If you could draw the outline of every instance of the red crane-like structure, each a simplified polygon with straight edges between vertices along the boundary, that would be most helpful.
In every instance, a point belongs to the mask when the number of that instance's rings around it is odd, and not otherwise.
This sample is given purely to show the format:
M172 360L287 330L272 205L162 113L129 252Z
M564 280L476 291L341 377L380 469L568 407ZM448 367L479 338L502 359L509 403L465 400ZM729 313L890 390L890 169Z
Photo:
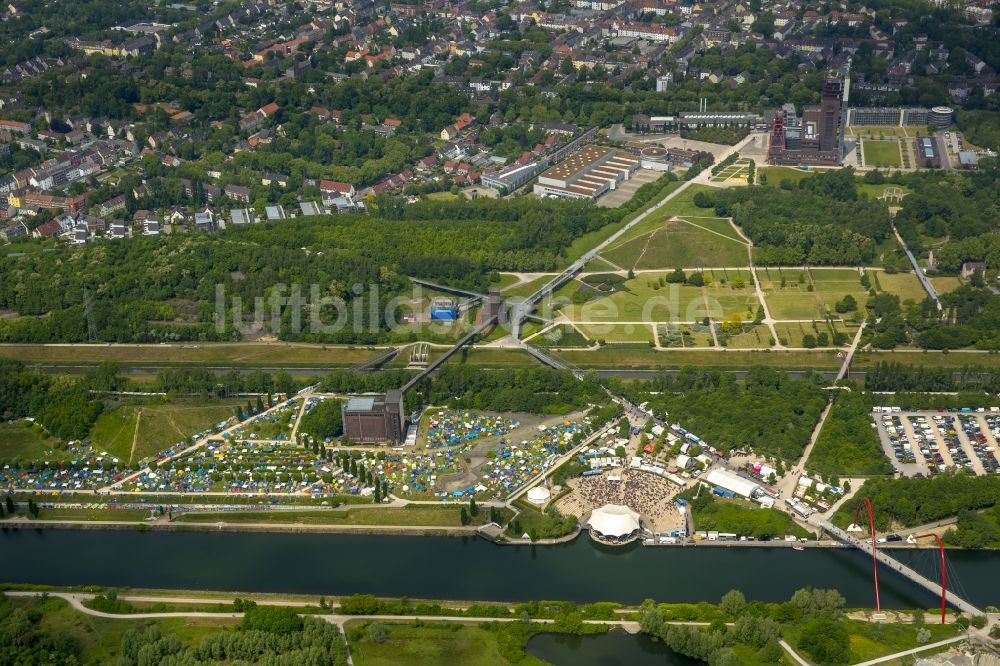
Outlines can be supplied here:
M946 624L946 596L947 592L946 583L946 565L944 545L942 540L937 533L931 533L917 538L932 536L936 540L939 551L941 571L941 598L940 602L941 616L941 624Z
M864 503L867 509L870 528L871 550L873 566L876 607L877 612L881 612L880 601L880 594L878 584L878 572L876 552L876 540L872 507L869 497L863 497ZM862 506L861 502L857 506L854 523L857 524Z

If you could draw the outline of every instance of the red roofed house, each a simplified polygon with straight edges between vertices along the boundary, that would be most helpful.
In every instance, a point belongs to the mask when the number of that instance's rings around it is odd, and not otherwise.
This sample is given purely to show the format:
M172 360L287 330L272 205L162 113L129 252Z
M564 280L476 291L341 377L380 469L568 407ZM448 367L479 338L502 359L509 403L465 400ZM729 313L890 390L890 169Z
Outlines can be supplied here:
M349 183L325 180L321 180L319 184L319 188L322 194L326 195L354 197L355 193L355 189L353 185Z

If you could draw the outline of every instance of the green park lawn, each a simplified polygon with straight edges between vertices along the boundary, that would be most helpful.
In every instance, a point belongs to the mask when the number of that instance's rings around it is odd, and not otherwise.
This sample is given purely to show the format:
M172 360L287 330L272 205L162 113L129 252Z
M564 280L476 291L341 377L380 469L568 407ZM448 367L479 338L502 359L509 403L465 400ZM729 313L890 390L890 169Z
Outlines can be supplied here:
M235 404L245 405L245 401L210 401L206 402L182 399L165 403L159 402L134 403L124 404L109 409L98 418L91 431L90 438L97 450L103 450L120 459L134 462L150 456L182 440L190 440L191 436L233 416Z
M631 214L621 223L608 224L601 228L587 233L575 239L567 248L562 266L564 267L575 261L609 237L629 221L640 214L655 202L651 200L647 205ZM678 189L683 184L679 181L673 181L665 185L657 199L662 199ZM688 194L690 188L676 198L678 199ZM675 199L669 205L673 207ZM639 225L647 223L648 219Z
M684 219L669 220L643 235L635 237L603 252L603 256L623 268L641 269L711 267L747 266L748 262L747 247L725 219L708 217L692 217Z
M862 147L865 164L869 166L886 167L898 167L902 165L900 150L900 146L898 140L862 140Z
M553 279L554 275L544 275L516 286L510 286L502 291L504 298L526 298L543 286L549 281Z
M366 631L367 621L350 621L347 626L353 660L356 666L439 666L443 664L459 664L471 666L506 666L511 663L501 655L496 633L479 627L454 623L430 623L419 625L384 622L389 638L381 644L368 639ZM529 655L517 663L527 666L538 666L543 663Z
M873 278L877 275L877 288L881 291L897 294L902 302L911 299L918 302L927 297L918 277L913 272L889 274L884 272L872 272Z
M303 511L230 512L222 513L191 513L179 515L176 521L203 523L225 522L230 523L279 523L325 525L455 527L460 526L460 506L429 506L413 505L404 507L376 507L354 508L345 510ZM480 524L489 512L481 511L473 520L473 524Z
M582 335L577 329L570 325L566 324L561 324L540 335L535 336L529 340L530 343L541 347L587 347L591 346L592 342Z
M952 291L961 285L961 278L954 276L937 276L928 278L938 295Z
M735 270L705 272L712 279L707 287L698 287L665 283L663 287L659 287L659 279L669 273L642 273L622 283L616 292L608 296L602 296L580 305L574 304L562 306L559 311L573 321L609 323L630 322L700 321L707 316L717 319L726 319L738 313L743 319L752 318L758 306L749 271ZM733 283L743 280L743 286L735 288Z
M579 324L580 328L590 339L603 340L609 343L647 343L653 339L652 325L648 324L593 324L589 325Z
M235 627L239 620L232 618L163 618L152 620L96 617L73 610L67 601L57 597L41 598L9 598L10 604L27 612L42 612L38 625L38 630L50 634L70 637L80 648L84 664L106 664L115 663L120 655L122 636L131 629L141 630L152 625L157 625L163 635L175 635L187 646L197 645L204 638L222 629Z
M935 624L915 625L909 624L875 624L854 620L846 620L850 637L850 663L859 663L887 655L920 647L917 641L917 633L921 628L926 630L932 634L928 644L954 637L959 632L954 624Z
M67 453L63 450L56 448L57 440L48 436L41 427L24 420L16 420L12 422L0 422L0 460L60 460L67 457Z
M764 365L785 369L803 369L834 370L840 367L841 361L834 351L776 351L722 350L702 348L692 350L680 349L658 350L636 346L608 346L595 351L583 350L557 351L556 356L582 368L674 369L689 366L722 369L743 369L755 365ZM898 360L898 355L883 360ZM906 356L921 356L916 354Z
M197 366L206 365L283 367L339 367L355 365L378 355L380 351L361 347L344 347L282 343L265 344L249 343L201 343L185 345L110 345L104 344L51 346L47 345L9 344L0 345L0 357L31 363L50 365L98 365L103 362L112 362L123 366L152 364L159 365Z
M835 304L849 293L853 296L862 308L867 299L867 291L861 286L859 273L852 269L820 269L804 270L800 268L774 268L758 269L758 274L771 316L778 320L808 320L825 317L828 310L836 316ZM785 280L785 287L781 286L782 276Z

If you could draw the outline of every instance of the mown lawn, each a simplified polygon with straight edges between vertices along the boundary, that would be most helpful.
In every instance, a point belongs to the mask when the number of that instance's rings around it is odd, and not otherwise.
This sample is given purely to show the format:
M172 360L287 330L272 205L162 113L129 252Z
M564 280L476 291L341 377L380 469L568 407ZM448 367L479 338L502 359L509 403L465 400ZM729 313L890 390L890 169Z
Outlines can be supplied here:
M862 140L862 147L865 164L869 166L886 167L897 167L901 166L901 159L899 142L896 140Z
M95 447L123 460L134 462L153 455L181 440L190 440L191 436L233 416L235 405L246 402L228 401L208 401L179 400L164 403L152 402L119 405L102 414L92 429L90 437Z
M40 426L24 420L16 420L12 422L0 422L0 460L61 460L67 457L66 451L56 448L57 440L48 436Z
M505 666L511 663L500 654L496 634L473 625L463 625L455 623L430 623L420 626L390 622L384 623L389 639L382 643L371 641L367 636L367 621L352 621L347 624L353 661L358 666L440 666L445 663L466 666ZM527 666L541 665L540 661L529 656L518 662Z
M656 269L708 267L731 267L748 265L747 244L733 237L735 233L725 220L717 218L692 218L688 222L680 219L666 221L658 228L624 242L601 254L609 260L625 268L644 269ZM716 223L723 222L723 226Z
M314 511L279 511L182 514L175 519L182 522L275 523L330 525L346 525L455 527L461 525L460 515L461 507L457 505L440 507L415 505L404 507L380 507L354 508L342 511L338 510ZM473 522L478 524L488 515L488 511L481 510Z

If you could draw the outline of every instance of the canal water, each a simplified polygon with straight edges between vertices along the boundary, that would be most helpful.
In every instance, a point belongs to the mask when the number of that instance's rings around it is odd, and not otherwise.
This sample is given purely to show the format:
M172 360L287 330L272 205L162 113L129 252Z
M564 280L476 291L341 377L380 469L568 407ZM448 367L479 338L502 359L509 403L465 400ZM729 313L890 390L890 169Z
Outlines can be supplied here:
M688 658L669 649L664 643L656 641L645 635L630 635L622 631L613 631L603 634L581 636L573 635L544 633L535 635L529 640L525 649L527 653L555 666L704 666L704 662Z
M558 546L499 546L478 538L230 532L181 532L118 530L4 529L0 529L0 581L48 584L343 595L361 593L399 597L506 601L547 600L640 602L647 597L664 602L716 602L727 591L737 587L753 600L780 601L805 586L837 588L852 606L874 606L871 563L860 551L821 548L705 547L645 547L637 544L618 548L601 546L584 537ZM981 551L950 551L949 586L978 606L1000 605L1000 553ZM934 607L934 596L884 568L880 576L882 606L889 608ZM932 551L897 551L900 560L935 578Z

